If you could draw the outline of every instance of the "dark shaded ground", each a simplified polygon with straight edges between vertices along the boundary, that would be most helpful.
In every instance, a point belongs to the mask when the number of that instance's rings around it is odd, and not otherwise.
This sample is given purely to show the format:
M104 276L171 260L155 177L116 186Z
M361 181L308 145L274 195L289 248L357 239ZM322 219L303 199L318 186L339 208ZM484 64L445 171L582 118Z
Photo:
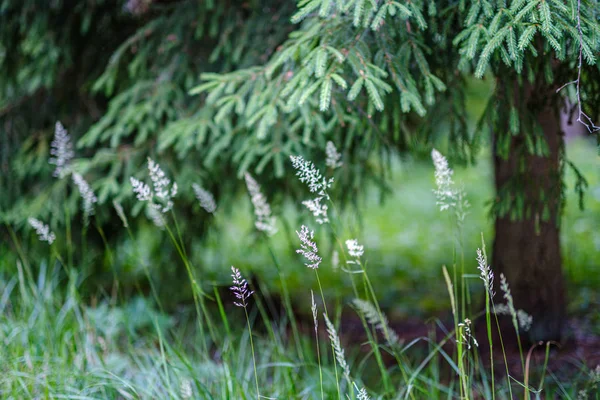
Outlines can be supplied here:
M564 339L560 343L550 342L547 368L544 379L548 380L552 374L567 382L585 378L587 373L600 364L600 336L593 333L594 327L591 322L581 318L573 318L568 321ZM406 345L415 342L407 352L412 360L413 353L417 360L425 358L431 348L425 337L440 343L452 333L452 337L441 348L451 356L455 351L455 343L452 331L453 323L450 315L438 319L427 321L416 319L408 319L390 322L391 326ZM509 375L522 382L524 377L518 345L513 327L507 317L500 321ZM546 355L546 343L530 344L524 336L522 342L525 363L529 365L529 381L531 386L538 387L541 378ZM367 338L359 318L348 315L343 317L341 331L343 343L366 343ZM485 325L485 321L482 317L472 325L479 345L478 349L480 359L489 374L490 368L489 347ZM502 348L496 327L494 323L493 341L494 345L494 372L497 380L506 378L506 370ZM396 362L391 356L385 359L391 365ZM449 368L443 368L449 376L452 372Z

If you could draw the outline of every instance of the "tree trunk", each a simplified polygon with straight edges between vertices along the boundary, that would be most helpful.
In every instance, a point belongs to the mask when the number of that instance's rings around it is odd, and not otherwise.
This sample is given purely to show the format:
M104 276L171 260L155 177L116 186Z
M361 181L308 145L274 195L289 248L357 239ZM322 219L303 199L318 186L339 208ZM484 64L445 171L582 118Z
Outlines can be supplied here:
M497 287L500 281L500 272L506 276L514 300L515 308L523 310L534 318L528 334L530 341L560 340L565 318L565 288L561 265L559 230L561 207L561 188L560 155L563 143L563 136L560 125L560 108L553 87L535 87L525 84L519 88L515 88L511 96L516 103L533 115L542 128L548 151L546 158L532 155L525 151L525 133L521 132L517 135L511 135L508 156L505 160L499 155L497 144L499 137L494 138L494 160L497 201L503 201L499 196L510 196L513 207L518 204L518 189L524 196L521 215L497 215L495 223L495 235L492 264ZM496 290L495 304L505 303L500 290Z

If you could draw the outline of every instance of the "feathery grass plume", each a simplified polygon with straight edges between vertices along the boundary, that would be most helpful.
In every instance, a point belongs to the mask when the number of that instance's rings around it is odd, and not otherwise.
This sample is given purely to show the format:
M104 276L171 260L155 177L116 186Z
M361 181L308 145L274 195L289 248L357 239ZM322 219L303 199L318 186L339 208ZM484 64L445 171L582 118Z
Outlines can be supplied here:
M160 207L155 204L150 203L146 209L146 213L148 218L152 221L155 226L162 230L165 228L166 222L164 218L162 213L160 211Z
M309 211L316 217L316 221L320 224L328 223L329 221L327 213L328 211L328 206L325 204L320 204L324 197L320 196L313 199L303 201L302 204L306 206Z
M365 388L364 387L360 389L359 388L357 395L357 400L370 400L371 398L369 397L367 392Z
M89 184L85 180L79 173L73 172L72 177L73 181L77 186L79 190L80 194L83 199L83 204L84 220L86 225L87 225L89 217L94 214L94 205L98 200L91 188Z
M518 327L520 327L527 332L530 329L533 319L528 313L521 309L517 310L515 309L512 295L505 275L501 273L500 276L500 287L503 292L503 296L507 301L506 305L499 305L495 307L496 314L507 314L511 316L514 327L518 332Z
M453 208L459 221L463 222L468 212L467 210L470 206L463 187L457 188L452 178L454 172L449 166L447 159L437 150L433 149L431 154L435 169L435 176L437 189L432 190L437 197L436 204L440 207L440 211L444 211Z
M489 294L492 298L494 297L493 286L493 280L494 276L493 272L488 264L485 258L481 249L477 249L477 256L478 268L480 271L480 277L484 283L484 285Z
M128 221L124 212L122 205L115 200L113 200L113 205L118 215L122 222L124 227L127 228L129 227L128 222Z
M389 325L388 319L383 313L379 313L376 308L371 302L360 299L354 299L353 304L359 312L361 312L370 324L380 331L384 336L389 346L395 346L399 344L400 340L394 330Z
M333 270L337 270L339 267L340 260L339 257L339 253L337 250L333 250L332 255L332 266Z
M345 241L348 251L349 255L357 259L359 259L364 253L364 246L358 244L358 241L355 239L350 239Z
M335 169L342 166L343 162L340 161L342 156L337 150L333 142L329 140L326 145L326 165L331 168Z
M331 341L334 349L336 358L338 363L342 369L347 380L350 381L350 370L348 365L345 359L344 350L341 345L340 339L334 326L329 319L325 312L323 315L324 317L330 341Z
M528 313L521 309L515 310L516 314L516 318L519 326L524 331L528 331L530 328L533 321L532 316L528 314ZM510 308L508 304L499 304L494 306L494 312L498 315L502 315L513 316L513 313Z
M440 206L440 210L443 211L449 208L455 202L456 194L453 187L454 185L452 178L454 171L449 167L447 159L437 150L433 148L431 154L435 169L435 176L437 188L434 192L437 198L436 204Z
M308 185L310 192L314 193L317 192L320 196L324 196L328 197L325 191L333 185L333 178L326 179L311 161L305 160L304 157L291 155L290 158L293 166L300 181Z
M275 217L271 215L271 208L267 201L265 196L261 193L260 186L256 181L249 173L245 173L245 180L248 191L251 197L251 201L253 205L256 218L255 225L256 229L265 233L270 236L276 233L277 229L275 225L276 221Z
M160 165L150 158L148 158L148 169L150 177L153 183L154 195L158 198L161 205L159 208L162 213L166 213L172 209L173 203L172 199L176 196L178 189L176 181L171 186L171 181L167 178L165 173L160 167Z
M137 199L142 202L151 201L152 199L152 192L149 186L145 183L133 177L130 177L130 182Z
M200 203L200 205L206 212L214 214L216 210L217 206L213 195L208 191L204 189L196 183L192 183L192 187L195 193L196 197Z
M506 306L507 306L509 313L513 320L513 324L518 331L517 314L514 305L512 295L505 275L502 272L500 275L500 287L504 294L503 295L507 302Z
M231 268L232 272L233 286L230 287L230 289L238 300L236 303L234 300L234 305L245 308L247 307L247 300L254 292L249 290L246 279L243 278L239 270L233 266Z
M180 385L180 395L183 400L191 399L193 394L191 383L190 380L187 379L183 379Z
M463 344L466 344L468 349L470 350L471 348L471 342L477 347L478 347L478 343L476 339L472 334L471 327L471 323L470 319L467 318L462 322L458 324L460 334L463 340Z
M174 205L173 200L177 193L178 189L176 182L171 183L164 172L156 162L148 157L148 172L153 184L152 188L144 182L130 176L130 182L137 199L142 202L147 202L148 206L146 210L147 215L157 227L163 229L166 223L165 219L161 214L169 212Z
M53 176L61 178L69 173L71 167L70 162L74 156L73 145L70 137L68 133L61 123L57 120L55 127L55 133L53 141L51 143L50 155L55 156L49 159L49 163L56 166Z
M257 396L257 400L261 398L258 381L255 352L253 342L253 335L247 308L247 300L254 292L249 290L246 279L243 278L239 270L233 266L231 266L233 285L230 289L238 300L233 302L235 305L244 309L250 341L253 363L253 367Z
M325 199L326 201L330 198L326 191L333 184L333 178L327 180L315 166L312 162L305 160L300 156L291 156L292 165L296 170L300 181L307 184L311 192L317 192L318 196L316 198L307 200L302 202L312 214L316 217L316 221L320 224L328 223L329 221L327 214L328 210L328 205L320 203Z
M296 231L297 234L301 242L301 249L297 249L296 252L303 255L307 261L306 266L313 269L317 269L322 261L322 258L318 254L318 249L316 244L313 240L314 236L314 231L310 231L305 225L302 225L300 232Z
M47 244L52 244L56 238L54 233L50 230L49 226L45 224L41 221L37 219L31 217L28 218L28 222L35 230L40 240L49 243Z

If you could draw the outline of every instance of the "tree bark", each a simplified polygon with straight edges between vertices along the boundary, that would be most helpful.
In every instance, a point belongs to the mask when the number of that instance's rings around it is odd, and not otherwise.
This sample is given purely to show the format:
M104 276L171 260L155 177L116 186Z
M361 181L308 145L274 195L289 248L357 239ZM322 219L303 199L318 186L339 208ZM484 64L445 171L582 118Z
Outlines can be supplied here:
M494 157L496 193L516 199L518 195L515 190L523 190L524 198L522 205L523 215L508 215L496 215L492 265L497 287L500 280L500 272L506 276L514 301L515 308L523 310L534 318L527 337L533 342L551 340L560 340L565 320L565 288L561 265L561 255L559 235L559 226L561 210L561 188L560 155L563 143L560 121L560 108L553 87L533 87L526 83L514 90L511 96L522 109L534 116L542 129L549 153L544 157L536 156L524 151L525 133L511 136L510 150L506 159L500 156L497 148L498 136L494 138ZM496 290L495 304L505 303L500 290ZM498 195L496 201L502 201ZM513 206L519 202L513 200Z

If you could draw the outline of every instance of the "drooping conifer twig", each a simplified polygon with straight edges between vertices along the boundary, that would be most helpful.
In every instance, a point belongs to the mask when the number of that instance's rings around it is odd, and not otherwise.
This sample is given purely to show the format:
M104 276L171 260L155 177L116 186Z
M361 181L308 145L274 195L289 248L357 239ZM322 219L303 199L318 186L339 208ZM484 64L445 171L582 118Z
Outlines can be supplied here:
M581 99L581 80L583 57L583 31L581 25L581 0L577 0L577 5L576 26L579 38L579 50L578 57L577 78L574 80L566 83L556 90L556 93L560 92L563 88L574 84L576 87L576 92L578 115L577 121L584 125L590 133L596 132L600 130L600 126L596 126L592 119L583 111L583 107Z

